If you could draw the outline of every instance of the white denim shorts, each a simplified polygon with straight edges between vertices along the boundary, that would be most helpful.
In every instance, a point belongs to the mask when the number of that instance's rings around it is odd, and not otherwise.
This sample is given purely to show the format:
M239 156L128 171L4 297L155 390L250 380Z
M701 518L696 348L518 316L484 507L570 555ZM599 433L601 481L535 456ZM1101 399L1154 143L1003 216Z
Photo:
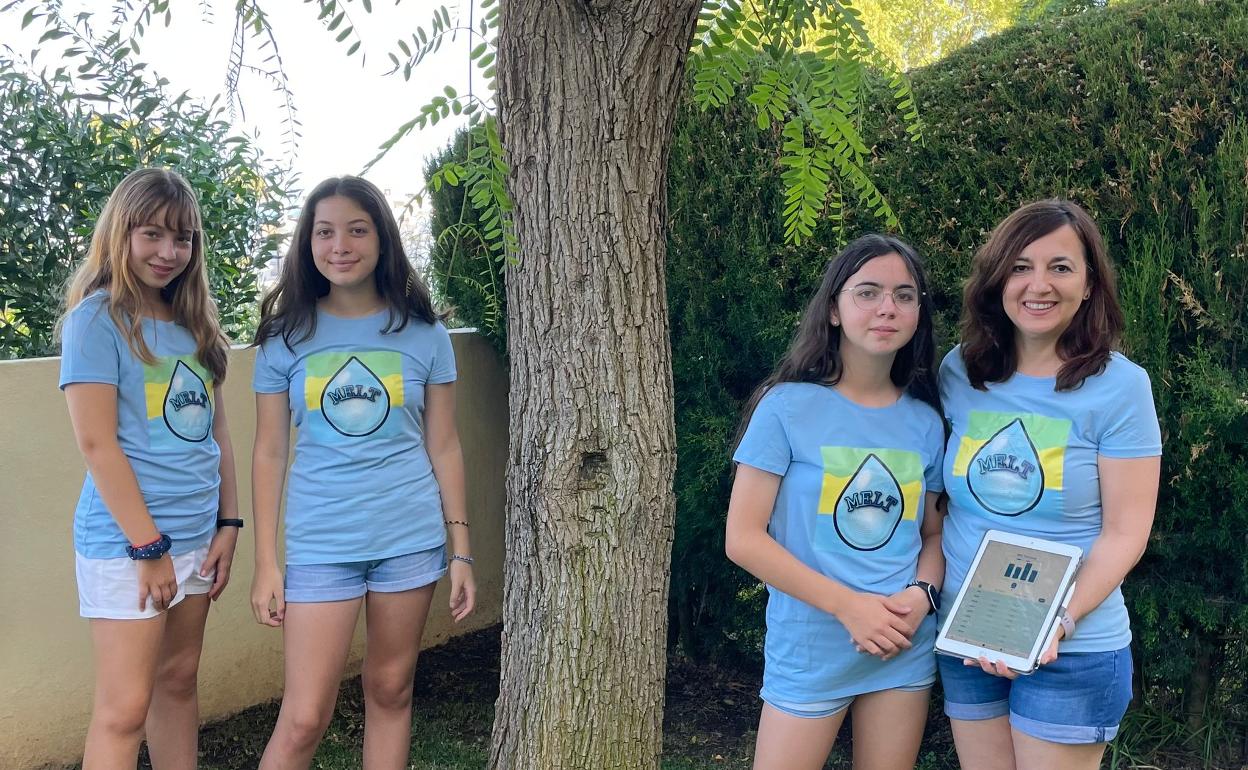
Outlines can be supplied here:
M161 613L155 609L149 596L145 610L139 610L138 563L126 557L100 559L88 558L76 553L76 576L80 602L80 616L87 618L120 619L143 619L155 617ZM208 554L208 545L172 557L178 591L171 603L171 607L182 601L185 596L209 593L216 573L203 577L198 574Z

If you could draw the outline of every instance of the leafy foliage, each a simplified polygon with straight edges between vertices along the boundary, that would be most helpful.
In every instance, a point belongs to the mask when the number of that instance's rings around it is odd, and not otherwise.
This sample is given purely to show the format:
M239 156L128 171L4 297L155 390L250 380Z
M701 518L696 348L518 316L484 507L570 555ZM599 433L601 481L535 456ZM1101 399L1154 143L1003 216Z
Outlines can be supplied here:
M1241 0L1210 2L1140 2L1077 16L1062 16L1035 29L1015 29L914 75L915 92L924 104L929 130L924 148L901 140L899 125L871 171L891 197L906 233L930 258L948 330L958 310L960 282L987 230L1021 201L1056 195L1076 199L1098 219L1119 267L1120 291L1128 321L1126 351L1151 373L1165 443L1161 495L1150 548L1124 587L1134 624L1148 705L1164 713L1185 715L1194 729L1210 714L1242 723L1248 713L1248 664L1241 641L1248 633L1248 433L1248 371L1242 362L1248 339L1245 297L1248 291L1248 104L1248 4Z
M854 7L831 0L758 0L745 6L738 0L708 0L703 5L690 64L694 102L703 109L726 106L735 95L738 83L754 83L746 100L755 107L758 126L765 129L774 121L784 123L781 163L786 167L784 208L786 240L794 244L811 237L822 215L839 224L847 197L890 225L897 224L893 211L865 169L870 154L859 128L867 106L865 87L869 71L884 73L909 137L916 141L922 138L916 105L905 77L871 42Z
M44 23L43 44L62 39L66 45L58 68L38 72L10 55L0 56L0 303L0 358L52 355L58 347L51 330L60 311L64 282L88 245L94 220L114 186L128 173L139 166L167 166L184 175L199 195L204 218L210 278L226 331L237 338L247 337L252 327L259 269L277 252L277 229L284 214L285 174L263 159L247 137L232 135L220 105L200 106L185 93L173 96L166 92L167 82L131 58L136 45L115 27L103 37L92 31L89 13L68 20L53 6L40 5L25 12L25 23ZM159 11L162 4L148 3L150 13Z
M930 64L985 35L995 33L1012 26L1024 15L1024 8L1035 0L952 0L936 3L925 0L854 0L853 4L860 14L864 28L879 51L903 71Z
M481 177L466 184L452 184L470 161L469 153L488 154L481 141L474 142L471 132L483 130L483 125L459 132L449 147L429 160L425 169L432 211L430 226L435 242L430 250L431 288L437 298L454 304L453 319L460 326L475 326L502 356L506 355L506 293L504 289L506 251L498 221L483 222L482 218L494 212L487 202L479 207L469 192L482 183Z
M927 257L935 288L944 349L954 344L961 289L972 255L1000 219L1027 199L1064 195L1085 205L1100 222L1119 267L1120 293L1128 321L1126 351L1151 373L1165 442L1161 499L1149 550L1126 584L1146 706L1189 721L1188 728L1157 734L1209 757L1229 749L1228 731L1248 717L1248 657L1241 642L1248 632L1248 368L1243 363L1248 344L1248 79L1248 2L1241 0L1138 3L1052 20L982 41L929 68L912 73L914 92L925 111L925 143L912 143L906 122L891 111L872 112L861 133L887 137L866 169L889 198L904 233ZM730 482L729 447L744 400L782 353L822 266L844 237L835 223L821 222L803 245L790 244L775 214L788 186L774 153L788 139L779 123L760 127L755 106L740 95L715 108L687 105L678 120L669 169L670 234L667 272L676 394L678 508L672 590L673 635L690 653L710 655L754 651L761 636L761 595L755 582L723 558L722 526ZM873 210L846 207L845 236L881 226ZM880 104L894 100L886 83L867 83ZM483 263L471 258L463 267L470 274Z

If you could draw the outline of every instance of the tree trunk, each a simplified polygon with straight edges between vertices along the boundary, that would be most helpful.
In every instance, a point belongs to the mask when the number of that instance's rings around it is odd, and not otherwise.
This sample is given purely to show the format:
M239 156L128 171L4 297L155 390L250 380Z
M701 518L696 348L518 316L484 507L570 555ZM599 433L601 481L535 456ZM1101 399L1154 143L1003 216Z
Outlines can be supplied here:
M498 41L498 99L503 142L511 168L509 185L520 258L507 275L511 415L501 688L493 732L491 767L541 770L657 768L661 743L670 552L673 533L675 448L671 367L665 283L666 169L671 136L699 2L695 0L503 0Z

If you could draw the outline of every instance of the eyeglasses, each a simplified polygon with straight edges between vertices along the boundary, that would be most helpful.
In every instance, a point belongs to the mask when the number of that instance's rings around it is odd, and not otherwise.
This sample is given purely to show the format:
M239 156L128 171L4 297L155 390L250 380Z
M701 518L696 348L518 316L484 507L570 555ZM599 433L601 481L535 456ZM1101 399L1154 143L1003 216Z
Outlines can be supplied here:
M872 311L878 309L881 305L885 296L891 296L893 303L898 310L906 312L912 312L918 309L920 299L925 293L913 288L905 287L896 289L892 291L884 291L876 284L861 284L856 286L843 289L842 292L849 292L855 305L860 309L866 311Z

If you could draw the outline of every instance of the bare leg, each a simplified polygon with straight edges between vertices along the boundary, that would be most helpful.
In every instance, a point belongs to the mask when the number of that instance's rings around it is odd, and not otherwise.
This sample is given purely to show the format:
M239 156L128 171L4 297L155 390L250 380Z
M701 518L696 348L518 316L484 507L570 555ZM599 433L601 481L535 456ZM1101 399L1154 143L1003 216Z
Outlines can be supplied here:
M167 612L164 632L159 653L157 672L146 722L148 749L155 770L194 770L197 765L198 718L197 675L209 602L208 595L187 595Z
M759 724L753 770L819 770L825 763L848 710L844 709L830 716L821 718L805 718L793 716L764 703Z
M139 747L151 697L157 661L165 624L165 614L153 618L137 620L90 619L95 670L95 687L92 712L84 753L83 770L116 770L136 767Z
M416 589L393 593L369 592L366 600L367 646L362 676L365 701L365 722L363 764L364 770L406 770L410 753L411 715L413 678L424 627L436 585L432 584Z
M852 703L853 755L854 770L908 770L915 765L927 720L930 689L915 691L892 689L860 695Z
M300 770L308 768L326 728L331 719L363 598L338 602L310 603L288 603L284 619L285 684L282 703L277 722L260 763L261 770Z
M1002 716L985 720L950 720L960 766L965 770L1015 770L1014 746L1007 714Z
M1015 730L1012 732L1013 748L1019 770L1043 770L1047 768L1063 768L1063 770L1097 770L1100 766L1101 759L1107 744L1103 743L1074 745L1054 743L1035 738Z

